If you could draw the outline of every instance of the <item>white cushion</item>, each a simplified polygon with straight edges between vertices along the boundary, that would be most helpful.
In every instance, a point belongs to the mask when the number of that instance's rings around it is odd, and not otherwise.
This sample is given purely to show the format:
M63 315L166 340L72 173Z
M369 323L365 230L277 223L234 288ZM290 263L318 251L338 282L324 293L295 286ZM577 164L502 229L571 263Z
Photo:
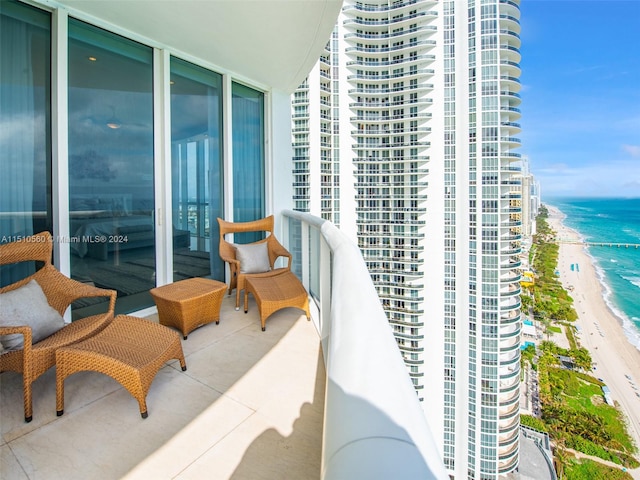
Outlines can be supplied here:
M260 243L240 245L242 244L234 244L236 251L236 258L240 263L240 273L261 273L271 270L268 254L267 244L265 241Z
M35 280L31 280L29 283L15 290L0 294L0 326L32 326L32 345L51 335L64 326L64 319L55 309L48 304L46 297L40 286ZM0 335L0 342L5 350L23 349L24 338L22 334Z

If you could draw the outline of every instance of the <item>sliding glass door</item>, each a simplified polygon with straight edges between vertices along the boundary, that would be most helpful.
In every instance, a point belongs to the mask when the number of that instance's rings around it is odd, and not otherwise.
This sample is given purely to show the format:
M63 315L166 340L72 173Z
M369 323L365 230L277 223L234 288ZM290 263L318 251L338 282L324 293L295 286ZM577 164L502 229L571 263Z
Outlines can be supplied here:
M174 234L173 265L173 281L194 277L205 277L224 280L224 266L218 254L218 244L219 230L216 218L222 216L223 179L222 174L222 76L179 59L171 58L171 133L172 157L171 161L173 230Z
M148 291L155 286L154 171L153 142L153 94L152 49L148 47L74 19L69 19L69 90L69 196L71 248L71 274L73 278L118 291L117 311L130 311L154 305Z
M0 11L0 243L5 243L46 230L52 233L51 186L51 137L50 113L51 41L50 14L25 5L13 2L3 2ZM5 266L0 269L0 285L7 285L34 272L35 265L20 264Z
M0 0L0 217L0 243L6 243L45 230L58 233L56 266L76 280L118 291L117 313L134 312L155 305L148 291L156 285L156 257L173 271L163 281L205 276L223 281L225 270L218 253L218 218L232 210L234 221L251 221L265 216L265 93L237 82L223 82L223 75L170 56L170 106L163 96L154 99L154 49L67 15L68 29L56 29L61 45L68 43L68 56L58 68L68 73L67 98L52 98L60 89L52 89L52 14L19 1ZM170 110L171 131L171 159L154 158L154 104ZM171 231L173 256L156 246L157 205L164 205L167 197L171 198L171 225ZM35 265L0 267L0 284L7 285L35 271ZM73 304L73 320L103 309L102 299L89 299ZM68 116L68 125L54 125L60 138L52 139L51 103L58 103L60 119ZM171 177L171 186L155 197L154 178ZM223 125L230 132L229 159L223 156ZM223 209L224 191L233 189L232 204ZM234 186L224 184L223 163ZM60 195L60 210L54 210L53 193ZM237 235L239 243L255 240ZM223 118L223 105L230 106L227 116ZM154 172L154 167L162 165L165 172ZM52 145L59 147L54 158ZM166 152L164 144L157 151Z
M264 93L237 83L233 83L232 88L233 161L233 219L237 222L242 222L254 220L264 217L265 213L265 187L264 112ZM241 243L251 242L259 239L257 233L237 234L235 238Z

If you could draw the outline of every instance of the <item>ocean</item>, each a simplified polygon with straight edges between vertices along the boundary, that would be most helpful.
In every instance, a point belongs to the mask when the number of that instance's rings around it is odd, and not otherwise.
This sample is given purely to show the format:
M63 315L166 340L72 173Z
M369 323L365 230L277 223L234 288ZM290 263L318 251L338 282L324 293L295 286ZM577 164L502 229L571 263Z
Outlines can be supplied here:
M562 223L578 232L586 242L604 242L639 245L626 247L604 246L589 246L587 250L593 259L600 280L604 287L604 295L606 303L617 316L621 319L625 333L633 345L640 350L640 198L626 199L582 198L578 199L562 198L553 198L542 202L555 207L567 216Z

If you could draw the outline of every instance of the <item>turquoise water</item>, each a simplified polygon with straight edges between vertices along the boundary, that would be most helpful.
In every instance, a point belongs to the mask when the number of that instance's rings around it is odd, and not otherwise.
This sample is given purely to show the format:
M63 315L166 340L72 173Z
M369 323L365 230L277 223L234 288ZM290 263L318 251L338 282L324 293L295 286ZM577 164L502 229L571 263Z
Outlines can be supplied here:
M564 224L580 233L584 241L636 244L640 245L640 198L632 199L575 199L564 198L544 200L544 202L559 209L565 215ZM594 260L595 266L605 291L605 300L614 313L621 319L625 332L631 343L640 349L640 247L611 247L589 246L587 251Z

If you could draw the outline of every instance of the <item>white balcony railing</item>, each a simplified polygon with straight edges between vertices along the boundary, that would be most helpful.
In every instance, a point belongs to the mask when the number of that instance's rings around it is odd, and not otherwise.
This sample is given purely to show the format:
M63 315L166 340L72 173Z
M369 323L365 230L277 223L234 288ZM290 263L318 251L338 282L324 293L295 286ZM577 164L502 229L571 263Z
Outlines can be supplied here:
M373 479L403 478L448 479L447 474L424 414L361 254L356 245L330 222L308 214L284 210L282 239L295 258L293 269L303 281L317 307L314 317L321 339L326 370L326 389L321 479L326 480L362 478Z

